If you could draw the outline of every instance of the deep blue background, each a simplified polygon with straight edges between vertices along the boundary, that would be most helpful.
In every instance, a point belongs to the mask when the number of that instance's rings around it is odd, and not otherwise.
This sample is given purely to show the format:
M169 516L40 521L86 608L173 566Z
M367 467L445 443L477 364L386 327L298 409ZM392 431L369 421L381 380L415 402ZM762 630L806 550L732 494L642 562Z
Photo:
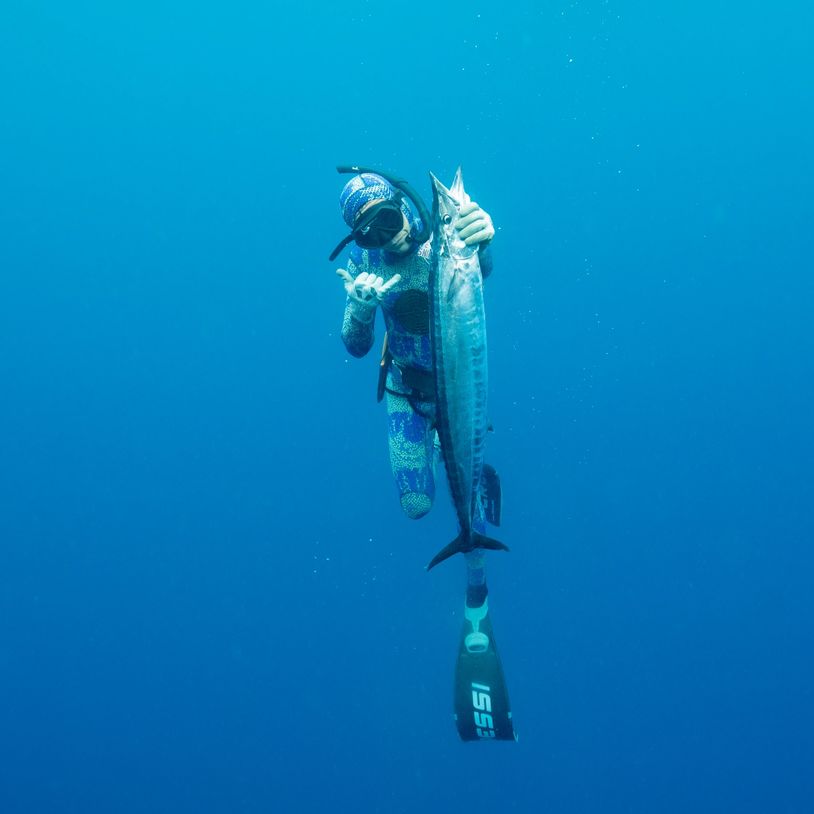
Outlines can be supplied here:
M0 811L5 812L541 812L809 812L814 810L814 565L812 263L812 4L705 2L422 3L4 3L0 21ZM455 533L446 499L419 525L401 516L388 470L383 409L374 402L376 359L349 360L338 336L345 294L326 255L344 232L337 206L341 160L383 164L427 190L428 169L448 180L462 162L469 191L496 220L495 272L488 285L493 425L487 452L505 480L507 555L489 557L493 615L520 735L519 744L460 744L451 719L451 677L463 596L460 561L424 574L425 561Z

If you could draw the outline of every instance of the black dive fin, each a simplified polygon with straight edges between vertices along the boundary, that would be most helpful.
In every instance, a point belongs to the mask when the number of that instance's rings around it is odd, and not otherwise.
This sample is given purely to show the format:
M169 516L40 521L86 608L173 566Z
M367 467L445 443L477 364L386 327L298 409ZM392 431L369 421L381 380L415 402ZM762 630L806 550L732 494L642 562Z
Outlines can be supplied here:
M483 508L486 521L495 526L499 526L501 521L502 505L502 495L500 479L495 469L490 465L484 463L483 467L481 481L481 501Z
M466 608L467 620L463 626L455 672L454 699L454 717L460 738L464 741L491 740L503 740L516 741L509 698L501 662L497 650L487 605L482 608Z
M426 570L431 570L433 567L457 553L467 553L476 549L501 550L509 551L509 548L503 543L495 539L473 531L469 540L467 540L463 532L458 535L458 537L438 552L426 567Z

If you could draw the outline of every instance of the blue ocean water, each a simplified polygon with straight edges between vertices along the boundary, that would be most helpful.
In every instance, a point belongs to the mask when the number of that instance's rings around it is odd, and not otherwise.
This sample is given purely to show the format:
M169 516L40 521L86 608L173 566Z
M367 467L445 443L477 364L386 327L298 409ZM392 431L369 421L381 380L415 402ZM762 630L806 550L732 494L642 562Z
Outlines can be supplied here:
M0 18L0 812L537 812L814 812L814 598L812 255L812 6L806 3L654 2L464 3L11 3ZM375 403L376 358L350 359L338 337L345 294L326 256L342 235L335 164L348 161L389 167L428 194L427 171L448 180L462 163L468 190L496 221L495 270L487 285L492 424L486 455L501 473L507 500L501 537L513 551L489 557L490 601L520 738L517 744L461 744L451 718L452 673L463 599L463 564L455 560L427 574L422 566L456 531L444 491L431 515L416 524L402 517L388 469L384 410Z

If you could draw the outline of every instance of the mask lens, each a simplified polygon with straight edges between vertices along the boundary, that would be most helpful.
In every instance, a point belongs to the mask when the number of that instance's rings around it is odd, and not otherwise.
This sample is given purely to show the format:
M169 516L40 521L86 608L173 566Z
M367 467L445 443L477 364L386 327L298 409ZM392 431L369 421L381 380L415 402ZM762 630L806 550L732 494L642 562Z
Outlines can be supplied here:
M359 225L354 229L353 235L357 244L364 248L377 248L389 242L403 228L403 215L398 207L390 203L384 203L373 207L362 215Z

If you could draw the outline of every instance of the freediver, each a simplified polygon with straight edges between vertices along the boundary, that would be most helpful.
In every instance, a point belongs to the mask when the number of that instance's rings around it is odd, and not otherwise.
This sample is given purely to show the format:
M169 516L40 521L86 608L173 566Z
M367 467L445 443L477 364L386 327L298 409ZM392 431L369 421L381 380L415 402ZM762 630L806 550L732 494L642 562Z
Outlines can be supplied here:
M329 257L333 261L346 246L352 243L345 267L337 269L347 295L341 335L348 352L356 358L365 356L374 345L374 324L377 308L381 305L386 331L379 378L378 398L386 401L390 463L403 511L412 520L425 516L433 506L438 442L434 426L435 402L430 339L428 285L432 260L429 215L423 201L405 181L387 173L360 171L345 184L339 199L342 217L351 231ZM492 271L491 242L496 233L490 215L473 201L462 208L456 226L466 245L478 245L481 274L485 279ZM480 606L486 594L481 551L468 556L467 605Z

